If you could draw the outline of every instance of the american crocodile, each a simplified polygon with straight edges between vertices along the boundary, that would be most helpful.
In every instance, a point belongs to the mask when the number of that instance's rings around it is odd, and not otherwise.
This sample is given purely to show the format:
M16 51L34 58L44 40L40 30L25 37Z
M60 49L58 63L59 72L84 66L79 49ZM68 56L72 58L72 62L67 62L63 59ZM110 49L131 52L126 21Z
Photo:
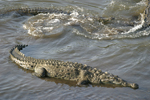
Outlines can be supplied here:
M24 54L19 51L21 50L27 46L29 45L16 45L15 47L10 50L10 58L16 63L20 66L26 69L34 71L34 75L35 75L38 77L51 77L63 79L71 81L77 81L77 85L88 84L88 83L97 84L113 84L128 87L132 87L130 88L136 89L138 88L138 84L134 83L129 83L119 77L114 75L107 72L103 72L99 69L90 67L90 66L85 65L75 62L76 63L70 62L66 62L57 60L47 59L37 59L30 57L25 56Z

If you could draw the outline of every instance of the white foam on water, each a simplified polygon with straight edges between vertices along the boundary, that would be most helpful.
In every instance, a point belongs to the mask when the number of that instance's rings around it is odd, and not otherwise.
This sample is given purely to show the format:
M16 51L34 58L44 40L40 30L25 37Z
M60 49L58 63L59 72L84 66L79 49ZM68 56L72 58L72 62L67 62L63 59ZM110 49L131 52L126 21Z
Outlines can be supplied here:
M126 32L120 33L123 34L127 34L132 33L142 28L143 26L145 21L144 20L144 14L141 14L141 24L135 26L128 31Z
M136 19L133 20L133 23L140 23L137 25L133 26L132 21L130 25L130 19L122 18L119 19L119 17L111 21L106 24L96 19L100 16L96 16L97 15L95 12L95 16L93 13L90 14L89 12L85 13L87 11L82 8L78 7L74 7L70 14L56 13L49 13L45 14L41 13L28 19L28 21L23 25L24 29L28 30L28 34L35 36L51 36L51 35L63 33L67 28L69 26L71 26L71 28L69 28L69 31L73 31L71 32L88 38L95 39L108 39L127 38L135 38L141 36L147 35L147 33L137 32L139 30L143 27L144 23L144 16L145 15L141 14L141 20L139 21ZM135 7L132 9L131 10L135 9L136 7L140 5L144 5L145 1L143 0L140 2L136 3ZM131 7L132 8L133 6L127 6L123 4L119 4L122 12L122 9L126 9L126 7L130 8ZM113 6L114 3L116 3L116 1L111 1L111 3L109 5Z
M28 34L35 36L45 36L57 34L58 31L58 35L62 30L63 32L63 25L62 20L66 18L65 17L68 15L64 14L60 14L62 13L58 14L52 13L53 14L46 13L48 14L41 13L28 19L28 21L23 25L24 29L27 29L28 30Z

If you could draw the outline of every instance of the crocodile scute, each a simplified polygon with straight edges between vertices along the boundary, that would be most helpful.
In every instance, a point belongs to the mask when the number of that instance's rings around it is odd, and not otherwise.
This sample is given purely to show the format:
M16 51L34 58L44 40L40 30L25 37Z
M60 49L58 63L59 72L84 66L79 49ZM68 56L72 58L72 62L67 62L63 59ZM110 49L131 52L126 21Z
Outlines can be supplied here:
M75 62L76 63L70 62L66 62L57 60L49 59L37 59L30 57L25 56L24 54L19 51L26 47L29 45L16 45L15 47L10 50L10 57L12 60L13 61L22 67L26 69L34 71L34 75L35 75L38 77L50 77L62 79L72 81L76 81L77 83L77 85L88 84L88 83L97 84L106 84L119 85L125 87L130 87L134 89L136 89L139 87L138 84L134 83L129 83L117 76L109 73L107 72L103 72L102 70L85 65Z

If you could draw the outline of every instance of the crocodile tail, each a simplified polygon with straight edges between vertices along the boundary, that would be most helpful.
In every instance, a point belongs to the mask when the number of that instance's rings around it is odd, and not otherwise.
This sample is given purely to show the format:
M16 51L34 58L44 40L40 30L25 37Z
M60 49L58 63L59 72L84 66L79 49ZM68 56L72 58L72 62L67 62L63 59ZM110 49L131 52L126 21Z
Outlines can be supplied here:
M21 15L36 15L40 13L61 13L70 14L70 12L69 11L65 11L58 8L51 8L53 7L47 8L43 8L37 7L33 8L25 7L21 7L19 8L4 9L1 9L0 11L0 15L5 15L6 14L7 16L8 13L15 12L19 13Z

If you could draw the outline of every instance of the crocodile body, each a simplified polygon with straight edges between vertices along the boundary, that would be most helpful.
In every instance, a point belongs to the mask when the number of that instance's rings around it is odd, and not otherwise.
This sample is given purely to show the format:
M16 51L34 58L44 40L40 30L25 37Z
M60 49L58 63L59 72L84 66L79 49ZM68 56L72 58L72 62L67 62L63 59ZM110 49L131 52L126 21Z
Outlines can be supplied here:
M138 88L138 85L135 83L129 83L122 79L117 76L114 75L107 72L103 72L99 69L93 68L89 66L85 65L75 62L76 63L70 62L66 62L57 60L47 59L36 59L31 57L27 57L22 53L19 51L21 50L27 46L28 45L18 45L16 46L10 50L10 58L16 63L22 67L26 69L34 71L34 75L38 76L39 77L51 77L63 79L71 81L77 81L77 85L88 84L88 83L97 84L110 84L123 86L130 87L136 89Z

